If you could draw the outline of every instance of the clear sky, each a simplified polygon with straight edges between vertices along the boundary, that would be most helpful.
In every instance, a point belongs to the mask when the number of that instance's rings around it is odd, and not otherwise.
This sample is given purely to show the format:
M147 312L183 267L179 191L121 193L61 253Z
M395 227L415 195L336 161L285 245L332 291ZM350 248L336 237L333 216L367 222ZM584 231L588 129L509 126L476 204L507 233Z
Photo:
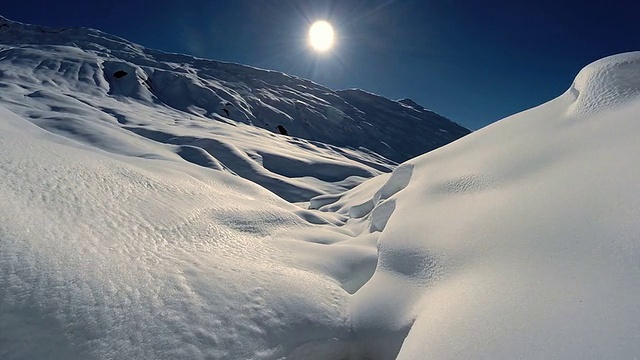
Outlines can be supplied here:
M407 97L472 129L477 129L506 116L532 107L558 96L568 88L576 74L584 65L607 55L640 49L640 0L603 1L549 0L536 1L500 0L332 0L202 0L158 1L20 0L3 2L0 14L12 20L56 27L69 26L92 27L152 48L273 69L307 78L334 89L357 87L395 99ZM328 53L319 54L309 49L306 38L309 25L315 19L325 19L334 25L336 33L336 46Z

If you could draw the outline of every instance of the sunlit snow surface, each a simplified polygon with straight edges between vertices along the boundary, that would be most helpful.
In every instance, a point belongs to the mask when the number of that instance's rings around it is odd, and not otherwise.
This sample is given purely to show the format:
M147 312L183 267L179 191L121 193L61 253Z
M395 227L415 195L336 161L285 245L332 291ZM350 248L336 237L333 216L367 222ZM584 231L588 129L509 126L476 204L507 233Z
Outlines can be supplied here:
M0 359L241 359L634 358L640 353L640 162L640 121L640 53L629 53L601 60L582 70L569 90L557 99L501 121L449 145L409 161L346 192L365 178L396 167L375 154L281 136L247 125L186 118L158 105L137 84L100 85L100 77L80 97L83 81L64 84L66 76L51 76L52 85L37 76L37 51L58 51L74 63L87 54L70 48L33 49L25 56L2 55L0 104ZM289 202L318 195L304 208ZM104 90L120 92L105 96Z

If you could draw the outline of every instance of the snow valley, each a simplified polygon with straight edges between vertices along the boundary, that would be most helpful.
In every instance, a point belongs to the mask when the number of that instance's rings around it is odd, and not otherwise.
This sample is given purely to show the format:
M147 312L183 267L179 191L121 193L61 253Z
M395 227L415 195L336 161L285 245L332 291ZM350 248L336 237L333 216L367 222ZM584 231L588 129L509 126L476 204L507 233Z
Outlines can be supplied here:
M469 135L469 131L407 99L395 102L360 90L333 91L306 80L254 68L150 50L98 31L85 29L51 29L0 20L0 359L375 359L470 358L630 358L640 353L640 239L640 194L637 190L639 134L640 53L626 53L597 61L582 70L566 92L550 102L505 119Z

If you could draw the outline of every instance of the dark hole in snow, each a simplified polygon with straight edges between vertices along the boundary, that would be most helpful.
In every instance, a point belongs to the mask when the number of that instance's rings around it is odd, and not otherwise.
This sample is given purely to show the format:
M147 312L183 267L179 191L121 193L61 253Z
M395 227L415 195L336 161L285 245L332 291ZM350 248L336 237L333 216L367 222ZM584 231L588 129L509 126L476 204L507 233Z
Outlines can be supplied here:
M127 75L129 74L126 71L122 70L118 70L112 75L117 79L121 78Z
M281 125L277 125L277 128L280 133L280 134L285 135L289 135L288 132L285 127Z

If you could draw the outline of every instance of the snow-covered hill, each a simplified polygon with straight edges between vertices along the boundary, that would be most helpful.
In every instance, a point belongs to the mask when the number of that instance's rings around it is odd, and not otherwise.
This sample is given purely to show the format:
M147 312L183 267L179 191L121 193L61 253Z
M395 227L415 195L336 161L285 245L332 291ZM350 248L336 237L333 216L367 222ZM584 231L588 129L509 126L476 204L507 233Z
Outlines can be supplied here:
M394 127L383 128L391 114L431 114L410 100L393 102L356 90L333 92L303 80L245 67L159 53L92 30L74 29L59 32L3 21L0 36L0 86L0 359L345 359L502 358L632 358L640 354L640 216L638 143L640 103L640 52L605 58L584 68L566 93L543 105L508 118L443 147L396 166L381 150L332 140L333 144L276 134L260 126L261 112L290 114L283 104L299 95L319 123L307 130L315 136L332 135L327 123L343 116L344 126L367 141L384 141L394 153L407 155L424 144L406 136L407 147L376 138L376 131L395 140ZM291 84L305 85L284 96ZM290 203L312 198L308 206ZM297 127L278 122L293 133ZM441 126L438 137L452 129Z

